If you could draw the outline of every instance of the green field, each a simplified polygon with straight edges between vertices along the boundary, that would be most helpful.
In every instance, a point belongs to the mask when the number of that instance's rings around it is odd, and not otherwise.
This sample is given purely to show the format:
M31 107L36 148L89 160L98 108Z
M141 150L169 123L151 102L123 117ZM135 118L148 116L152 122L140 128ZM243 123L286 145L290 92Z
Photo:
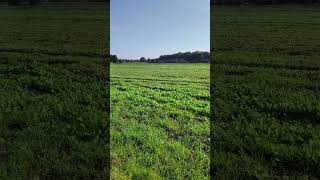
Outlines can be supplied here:
M107 58L109 32L107 7L102 4L64 6L58 4L42 7L10 7L0 4L0 179L95 179L104 176L108 157L108 150L106 141L108 117L109 88L107 82L108 67ZM237 179L242 177L301 176L312 178L320 177L320 25L320 13L319 8L304 6L268 6L266 7L213 7L211 20L212 58L211 82L213 115L211 119L211 169L218 179L227 176ZM113 179L208 179L209 163L209 99L210 77L208 64L126 64L111 64L111 150L112 170L111 175Z
M267 177L284 176L316 178L320 178L320 56L320 12L318 7L298 6L233 7L218 7L212 7L211 26L212 74L212 105L213 113L211 135L212 148L211 159L211 169L217 178L227 176L234 178L249 177L256 177L260 178Z
M209 172L209 115L210 111L209 100L209 64L157 64L127 63L125 64L111 64L111 130L111 159L112 163L111 178L116 179L208 179Z
M105 176L106 162L108 155L106 139L106 132L108 112L108 87L106 82L108 66L107 59L109 30L106 4L79 5L75 4L71 5L56 4L43 7L12 7L2 4L0 8L0 108L0 179L93 179Z

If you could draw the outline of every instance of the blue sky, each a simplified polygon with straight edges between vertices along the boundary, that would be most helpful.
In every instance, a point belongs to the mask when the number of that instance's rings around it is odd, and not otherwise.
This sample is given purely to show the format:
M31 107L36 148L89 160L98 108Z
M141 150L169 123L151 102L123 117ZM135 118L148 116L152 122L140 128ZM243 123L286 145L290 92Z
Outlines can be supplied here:
M137 59L141 57L154 58L164 54L170 54L178 52L195 51L209 51L210 45L210 36L209 38L210 29L209 25L210 21L210 9L209 0L111 0L110 18L111 54L115 54L120 58Z

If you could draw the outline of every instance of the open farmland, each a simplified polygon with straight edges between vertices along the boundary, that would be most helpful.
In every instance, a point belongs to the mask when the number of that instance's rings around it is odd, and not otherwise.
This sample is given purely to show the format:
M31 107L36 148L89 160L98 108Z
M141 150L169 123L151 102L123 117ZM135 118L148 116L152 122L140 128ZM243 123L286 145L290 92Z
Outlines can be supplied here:
M233 178L252 177L298 176L308 178L320 178L320 53L320 7L296 6L284 6L238 7L213 7L211 19L211 49L213 53L211 78L212 76L212 107L214 115L212 119L212 139L211 168L216 177L229 176Z
M110 91L111 95L111 159L112 163L111 176L114 179L158 179L162 178L169 179L208 179L209 161L209 74L209 64L155 64L133 63L127 63L123 64L111 64L111 87Z
M0 107L0 179L94 179L101 178L105 175L106 163L108 156L106 132L108 112L108 87L106 82L108 71L107 57L108 47L108 21L106 4L97 4L81 5L75 4L52 4L42 7L9 7L4 4L0 5Z

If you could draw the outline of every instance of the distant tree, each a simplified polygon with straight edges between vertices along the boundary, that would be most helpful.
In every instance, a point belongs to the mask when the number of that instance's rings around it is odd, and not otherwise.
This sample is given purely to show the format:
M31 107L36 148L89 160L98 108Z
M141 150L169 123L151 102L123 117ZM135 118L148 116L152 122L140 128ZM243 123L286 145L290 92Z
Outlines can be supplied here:
M115 55L110 55L110 62L114 63L118 63L119 61L118 57Z
M142 62L146 62L146 58L145 57L141 57L139 61Z
M180 52L175 54L167 55L162 55L158 57L160 58L150 59L151 58L145 59L147 58L142 57L139 59L132 60L126 59L118 59L116 55L110 55L110 62L116 63L129 62L137 62L156 63L210 63L210 53L208 52L197 51L195 52L186 52L184 53Z
M169 55L162 55L154 62L167 63L209 63L210 61L210 53L208 52L204 52L199 51L195 52L188 52L182 53L180 52L175 54Z

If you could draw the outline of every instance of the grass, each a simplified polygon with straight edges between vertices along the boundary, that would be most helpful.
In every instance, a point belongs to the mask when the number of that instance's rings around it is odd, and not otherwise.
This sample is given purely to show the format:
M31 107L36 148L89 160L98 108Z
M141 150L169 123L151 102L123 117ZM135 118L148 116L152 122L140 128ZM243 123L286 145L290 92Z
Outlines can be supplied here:
M57 4L43 7L11 7L0 5L0 153L0 169L1 179L90 178L104 177L108 156L107 137L109 88L107 83L108 65L107 60L108 21L106 6L87 6L75 5L65 6ZM211 169L217 178L228 176L235 178L253 177L257 178L272 177L298 176L308 178L320 178L320 132L319 128L320 116L320 39L318 33L320 26L319 12L315 7L281 6L251 7L213 7L212 12L212 48L213 55L211 81L213 112L211 131ZM111 64L111 152L112 168L111 177L115 179L208 179L209 159L209 65L205 64Z
M108 151L106 133L108 113L108 95L109 89L106 82L108 71L107 55L108 49L108 18L106 4L78 5L49 4L48 6L36 7L10 7L1 3L0 21L1 25L0 32L0 164L0 179L79 179L83 178L89 179L106 177L106 161L108 157Z
M319 35L320 21L320 13L317 8L306 6L295 6L281 5L279 6L247 7L213 7L211 17L212 59L212 106L213 114L211 130L212 147L211 158L211 169L217 179L229 176L234 178L301 177L312 179L320 177L320 90L320 39Z
M110 131L111 135L111 159L112 163L111 174L111 179L208 179L209 173L209 82L209 64L154 64L128 63L126 64L111 64L111 127Z

